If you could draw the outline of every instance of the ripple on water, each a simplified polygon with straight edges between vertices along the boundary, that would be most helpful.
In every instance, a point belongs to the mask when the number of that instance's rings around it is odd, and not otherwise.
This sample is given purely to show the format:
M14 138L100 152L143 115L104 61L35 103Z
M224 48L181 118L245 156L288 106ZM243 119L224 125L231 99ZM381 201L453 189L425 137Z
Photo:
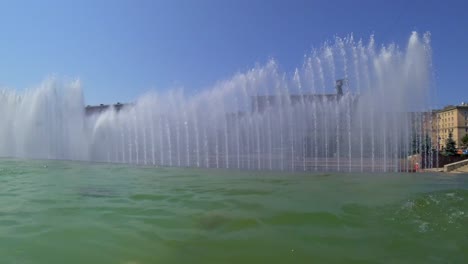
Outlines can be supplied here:
M6 226L8 227L18 225L21 223L16 220L8 219L3 219L1 220L0 221L0 227Z
M275 215L269 218L265 218L264 222L268 224L275 225L290 226L307 225L319 227L339 227L343 225L342 219L337 215L333 213L327 212L304 212L286 211Z
M227 213L217 212L209 212L197 218L197 225L201 230L211 231L221 229L226 232L230 232L237 231L254 228L258 227L260 225L260 221L255 218L243 217L234 216Z
M110 188L104 187L89 186L87 187L83 187L78 190L78 194L82 197L101 198L115 197L117 195L116 191Z
M222 193L225 195L232 196L251 195L266 195L271 194L274 192L272 190L268 190L252 189L237 189L225 188L227 189L223 189Z
M136 195L132 195L129 197L131 200L140 201L146 201L144 200L151 201L157 201L164 200L168 198L169 197L165 195L151 194L134 194Z
M251 202L243 201L236 199L227 199L223 201L227 204L228 204L238 210L247 211L259 211L263 209L264 209L264 205L262 203L256 202Z

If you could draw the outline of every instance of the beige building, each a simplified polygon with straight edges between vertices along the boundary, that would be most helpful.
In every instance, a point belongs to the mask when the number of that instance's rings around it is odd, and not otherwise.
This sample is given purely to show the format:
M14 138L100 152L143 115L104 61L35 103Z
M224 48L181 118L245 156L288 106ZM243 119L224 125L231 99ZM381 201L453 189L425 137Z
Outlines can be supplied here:
M441 110L435 111L435 118L433 121L433 142L436 142L440 149L444 148L446 143L446 139L449 137L449 133L452 133L453 139L456 143L457 148L461 146L461 140L468 132L468 103L462 103L461 105L453 106L448 106Z

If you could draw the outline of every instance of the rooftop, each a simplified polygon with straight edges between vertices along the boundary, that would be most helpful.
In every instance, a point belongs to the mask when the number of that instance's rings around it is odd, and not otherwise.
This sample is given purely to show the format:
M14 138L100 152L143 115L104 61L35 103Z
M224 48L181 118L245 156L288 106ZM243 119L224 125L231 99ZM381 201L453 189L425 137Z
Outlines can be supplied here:
M459 105L450 105L446 106L442 109L435 111L438 112L443 112L456 109L466 109L464 110L468 109L468 103L463 102Z
M115 103L117 104L106 105L108 104L92 105L87 105L85 108L85 114L87 115L91 115L96 113L100 113L107 110L111 107L113 107L115 111L119 111L123 108L129 105L130 104L123 104L119 102Z

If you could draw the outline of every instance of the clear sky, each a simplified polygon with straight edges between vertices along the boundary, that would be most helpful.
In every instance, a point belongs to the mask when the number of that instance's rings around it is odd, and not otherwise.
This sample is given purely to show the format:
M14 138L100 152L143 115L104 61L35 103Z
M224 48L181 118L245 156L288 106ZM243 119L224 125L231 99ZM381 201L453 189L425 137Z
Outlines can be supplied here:
M366 39L373 33L378 43L394 42L405 45L412 31L431 31L436 83L440 97L438 104L455 104L468 100L468 80L463 80L468 73L468 1L442 0L344 0L340 1L322 0L263 0L169 0L165 1L121 0L58 0L24 1L0 1L0 86L22 89L34 86L52 74L64 77L81 79L87 104L93 104L131 101L151 89L162 90L177 86L193 92L209 87L218 80L226 79L235 73L252 68L257 63L263 64L270 58L276 58L284 71L291 72L302 63L303 55L336 35L343 36L353 33L355 37Z

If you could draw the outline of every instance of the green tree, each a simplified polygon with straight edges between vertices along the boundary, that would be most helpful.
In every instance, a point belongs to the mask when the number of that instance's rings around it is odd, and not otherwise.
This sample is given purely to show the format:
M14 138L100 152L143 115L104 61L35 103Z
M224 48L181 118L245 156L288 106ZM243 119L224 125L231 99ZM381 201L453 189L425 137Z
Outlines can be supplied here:
M468 148L468 134L464 134L466 135L461 139L461 142L464 148Z
M446 141L445 152L445 153L447 156L451 156L456 154L456 149L455 145L456 145L455 141L453 140L453 136L452 132L450 132L448 137Z
M414 133L413 138L411 143L412 145L411 144L412 151L411 149L411 154L415 154L428 153L431 151L432 147L431 139L429 135L425 135L425 138L419 137L415 134Z
M411 154L414 155L419 153L419 146L418 142L419 143L415 134L414 134L412 138L411 147Z
M424 140L423 142L422 149L423 147L423 152L427 154L427 153L431 152L432 148L432 144L431 139L429 135L426 135Z

